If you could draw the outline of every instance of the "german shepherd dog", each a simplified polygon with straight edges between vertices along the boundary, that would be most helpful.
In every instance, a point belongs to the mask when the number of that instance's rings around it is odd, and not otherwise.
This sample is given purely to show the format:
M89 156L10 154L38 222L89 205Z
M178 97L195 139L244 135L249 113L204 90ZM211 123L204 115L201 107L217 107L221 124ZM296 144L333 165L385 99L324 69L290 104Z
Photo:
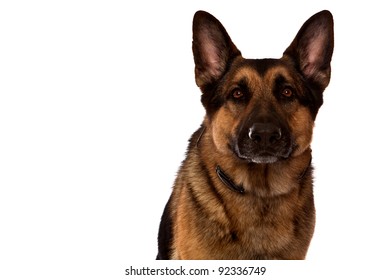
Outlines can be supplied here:
M197 11L193 20L193 49L196 83L202 92L201 101L207 113L201 126L191 137L186 157L181 166L174 184L172 193L163 213L159 230L157 259L304 259L314 231L315 221L315 210L313 196L313 170L310 144L316 115L323 102L323 92L330 81L331 61L333 50L333 18L329 11L318 12L306 21L280 59L244 59L220 22L207 12Z

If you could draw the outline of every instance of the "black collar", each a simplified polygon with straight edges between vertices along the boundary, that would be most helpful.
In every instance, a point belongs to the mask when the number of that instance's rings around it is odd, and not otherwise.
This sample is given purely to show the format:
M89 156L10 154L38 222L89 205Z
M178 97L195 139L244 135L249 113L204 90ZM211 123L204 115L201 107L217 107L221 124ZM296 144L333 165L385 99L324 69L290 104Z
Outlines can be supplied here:
M221 181L231 190L237 192L241 194L243 194L245 193L245 189L241 186L236 185L222 170L219 165L217 165L216 170L216 172Z

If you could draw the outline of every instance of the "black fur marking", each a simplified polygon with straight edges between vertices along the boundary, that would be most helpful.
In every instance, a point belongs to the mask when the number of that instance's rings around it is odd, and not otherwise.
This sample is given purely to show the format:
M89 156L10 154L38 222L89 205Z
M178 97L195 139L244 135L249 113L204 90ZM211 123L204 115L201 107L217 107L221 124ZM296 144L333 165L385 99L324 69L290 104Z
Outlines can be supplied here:
M170 205L171 203L171 198L170 198L167 203L164 210L161 220L158 237L158 254L156 258L158 260L168 260L170 259L172 243L173 239L173 225L172 221Z
M201 144L202 137L205 129L205 126L202 124L192 135L189 140L189 145L187 149L187 154L188 156L188 152L192 150L196 147Z
M284 98L282 94L281 93L285 88L289 88L293 90L294 97L298 96L295 88L293 84L292 86L283 75L279 75L275 78L274 83L274 94L276 98L280 100L282 98Z
M210 174L208 168L207 170L206 166L201 163L201 167L203 172L202 174L206 174L205 175L207 179L207 183L209 187L209 189L213 192L214 196L218 199L224 210L224 212L229 221L231 221L232 220L225 202L223 199L222 195L221 195L216 187L214 182Z
M313 119L314 121L320 107L322 106L323 102L323 97L322 90L318 89L317 90L315 86L311 87L307 86L305 88L305 93L306 99L302 100L301 99L301 104L309 108Z
M221 94L217 94L217 83L213 83L208 85L207 86L203 91L203 93L201 97L201 101L206 110L207 114L211 117L224 103L224 99Z
M205 174L206 176L207 184L210 188L210 189L213 193L216 198L218 199L221 204L221 205L225 205L222 196L218 191L216 188L212 179L207 168L206 167L202 162L200 165L200 166L202 170L202 174Z
M196 191L193 190L193 185L192 187L191 183L189 183L187 184L187 188L190 198L191 196L191 201L193 205L194 203L195 208L198 208L197 215L201 215L200 214L204 217L209 218L206 210L202 204L199 200L196 194Z
M264 76L269 69L278 66L283 65L283 63L278 59L247 59L243 62L255 70L256 70L260 76Z
M198 218L193 220L194 223L199 222L200 224L204 224L204 219L209 220L207 221L213 220L213 224L217 226L218 227L222 228L225 226L211 217L210 218L210 213L205 207L199 200L196 194L191 185L192 184L187 184L189 195L191 198L190 202L199 210L194 214L198 215ZM206 235L207 230L205 228L204 232Z

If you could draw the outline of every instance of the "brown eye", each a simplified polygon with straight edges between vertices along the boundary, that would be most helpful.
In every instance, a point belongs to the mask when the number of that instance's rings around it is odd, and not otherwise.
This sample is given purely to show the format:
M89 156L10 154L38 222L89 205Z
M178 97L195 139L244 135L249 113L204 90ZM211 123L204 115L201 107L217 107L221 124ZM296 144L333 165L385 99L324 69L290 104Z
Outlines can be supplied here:
M293 94L292 90L288 88L286 88L282 91L282 95L286 97L291 97Z
M235 99L239 99L243 97L245 95L241 92L243 91L238 90L234 90L232 95Z

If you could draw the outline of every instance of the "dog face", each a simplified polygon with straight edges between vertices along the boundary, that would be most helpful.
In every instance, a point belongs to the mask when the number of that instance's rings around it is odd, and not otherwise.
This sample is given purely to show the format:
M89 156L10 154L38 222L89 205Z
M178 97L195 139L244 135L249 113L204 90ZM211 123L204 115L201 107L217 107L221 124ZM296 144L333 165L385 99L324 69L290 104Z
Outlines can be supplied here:
M326 10L311 17L302 27L291 44L280 59L245 59L232 41L221 23L210 14L200 11L195 14L193 25L193 46L196 82L202 92L202 102L206 110L207 118L212 129L213 140L218 150L226 154L230 154L241 160L253 163L271 163L299 155L310 146L315 118L319 109L323 102L322 94L330 79L330 65L333 48L333 22L331 14Z

